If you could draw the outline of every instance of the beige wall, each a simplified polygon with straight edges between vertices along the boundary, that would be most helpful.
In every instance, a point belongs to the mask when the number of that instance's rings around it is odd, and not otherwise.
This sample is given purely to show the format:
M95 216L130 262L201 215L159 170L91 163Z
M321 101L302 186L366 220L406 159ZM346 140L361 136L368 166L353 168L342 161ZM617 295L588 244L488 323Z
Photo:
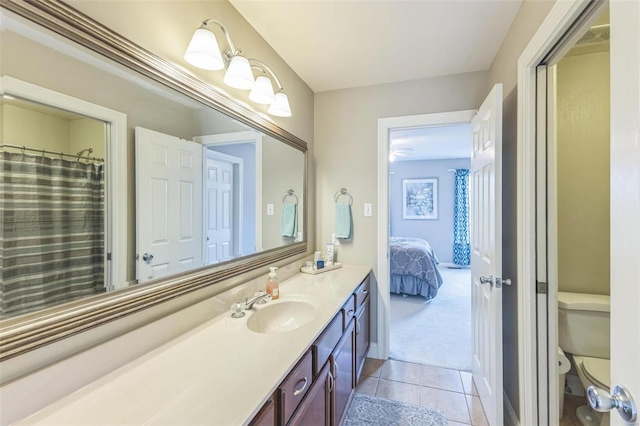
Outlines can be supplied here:
M479 107L487 92L487 72L473 73L318 93L315 99L315 147L317 218L317 249L324 252L324 243L329 242L334 229L334 193L344 186L353 197L353 238L349 241L341 241L340 260L345 263L369 265L376 271L378 235L377 217L378 213L377 198L378 191L377 152L377 120L381 118L474 109ZM372 337L375 341L377 316L375 299L372 304ZM363 203L373 203L373 217L365 217L363 211Z
M610 295L609 279L610 275L610 205L609 201L610 169L609 83L610 79L609 52L564 57L557 65L557 135L558 201L558 290L563 291Z
M514 285L503 288L503 365L504 391L517 416L519 415L518 350L518 301L517 297L518 285L515 279L517 275L517 217L516 213L517 185L517 61L553 5L555 1L537 0L524 0L520 9L489 71L489 90L494 84L503 83L503 163L502 167L503 177L503 244L503 277L512 279Z
M4 122L2 134L2 143L25 146L30 148L51 150L52 151L69 153L71 132L70 127L70 120L57 116L42 112L36 111L13 105L8 104L3 107L2 121Z
M292 243L294 239L281 236L280 228L282 214L283 198L289 189L293 189L298 198L298 231L302 231L304 222L301 212L303 208L304 154L266 135L263 140L262 175L263 192L262 206L257 207L262 210L263 246L264 250ZM266 204L274 204L274 215L266 215ZM288 196L285 203L292 203L294 199Z
M94 148L91 156L104 159L105 131L105 126L103 122L87 118L81 118L73 119L33 110L14 105L4 105L4 108L0 111L3 123L1 136L2 143L24 146L29 148L74 154L86 148ZM82 155L90 155L86 153Z

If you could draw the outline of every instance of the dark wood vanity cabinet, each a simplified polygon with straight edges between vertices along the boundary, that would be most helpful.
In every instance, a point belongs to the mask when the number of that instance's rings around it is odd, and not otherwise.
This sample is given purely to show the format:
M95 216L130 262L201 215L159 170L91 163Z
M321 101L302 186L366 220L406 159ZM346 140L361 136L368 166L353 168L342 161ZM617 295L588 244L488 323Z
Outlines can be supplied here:
M313 378L312 359L312 352L309 350L287 377L280 385L278 389L278 395L280 410L280 424L287 424L298 407L308 392L312 385Z
M355 339L354 362L354 386L357 386L370 345L370 299L369 295L370 289L370 280L368 276L358 287L354 293L355 301Z
M332 425L339 425L345 414L346 409L351 399L354 389L354 321L352 320L348 325L341 340L336 347L331 358L332 373L334 378L332 412Z
M293 426L330 426L331 400L331 388L333 385L333 378L330 374L330 364L326 363L314 380L314 383L308 394L289 424Z
M367 276L345 303L289 374L278 387L274 400L268 401L255 418L249 423L253 426L271 426L274 418L277 425L339 426L344 419L369 348L370 328L369 276Z
M274 397L272 396L264 405L258 413L252 420L249 424L251 426L272 426L276 425L276 414Z
M367 298L359 309L356 314L355 327L355 356L354 385L357 385L360 378L370 344L370 298Z

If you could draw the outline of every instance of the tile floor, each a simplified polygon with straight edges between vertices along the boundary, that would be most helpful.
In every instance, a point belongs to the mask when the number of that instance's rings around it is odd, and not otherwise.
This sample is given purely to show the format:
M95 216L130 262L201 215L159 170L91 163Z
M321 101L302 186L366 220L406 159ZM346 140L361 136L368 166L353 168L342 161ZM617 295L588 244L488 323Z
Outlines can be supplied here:
M488 425L480 399L473 383L471 373L462 371L392 360L380 360L368 358L365 363L360 381L355 392L424 406L438 410L443 410L451 426L466 425L483 426Z

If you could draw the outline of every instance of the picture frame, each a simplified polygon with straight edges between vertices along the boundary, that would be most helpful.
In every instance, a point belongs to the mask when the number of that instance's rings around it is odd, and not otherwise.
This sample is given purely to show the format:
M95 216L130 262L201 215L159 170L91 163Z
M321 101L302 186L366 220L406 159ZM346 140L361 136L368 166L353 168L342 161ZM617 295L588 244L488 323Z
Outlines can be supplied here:
M402 180L403 219L414 220L414 219L423 220L438 220L438 178L423 178L421 179L406 179Z

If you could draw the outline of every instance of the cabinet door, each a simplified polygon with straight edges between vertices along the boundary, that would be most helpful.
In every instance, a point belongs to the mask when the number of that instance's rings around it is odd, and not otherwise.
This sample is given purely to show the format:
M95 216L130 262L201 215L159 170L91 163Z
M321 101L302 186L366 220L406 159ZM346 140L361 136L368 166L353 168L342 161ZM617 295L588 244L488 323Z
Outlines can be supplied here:
M275 413L275 405L273 397L267 401L256 416L252 420L249 424L251 426L273 426L276 424Z
M324 367L316 378L313 385L289 424L291 426L330 426L330 381L329 377L330 369L330 363L326 363Z
M367 298L356 315L355 336L356 334L355 341L356 346L355 351L355 381L354 386L358 383L370 344L370 298Z
M338 344L333 354L331 359L333 374L335 381L333 392L334 396L333 401L333 425L339 425L354 390L354 366L353 362L354 352L354 321L351 321L348 326L341 341Z

